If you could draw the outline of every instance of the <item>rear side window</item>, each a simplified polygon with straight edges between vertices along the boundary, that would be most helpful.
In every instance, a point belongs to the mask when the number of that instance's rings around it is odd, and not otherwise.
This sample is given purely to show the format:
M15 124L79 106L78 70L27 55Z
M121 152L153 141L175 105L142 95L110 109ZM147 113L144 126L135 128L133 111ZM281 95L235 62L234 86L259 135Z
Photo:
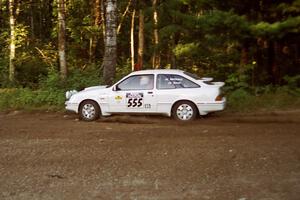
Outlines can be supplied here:
M196 88L200 87L199 85L179 75L165 74L159 74L157 77L157 89L169 89L186 88Z

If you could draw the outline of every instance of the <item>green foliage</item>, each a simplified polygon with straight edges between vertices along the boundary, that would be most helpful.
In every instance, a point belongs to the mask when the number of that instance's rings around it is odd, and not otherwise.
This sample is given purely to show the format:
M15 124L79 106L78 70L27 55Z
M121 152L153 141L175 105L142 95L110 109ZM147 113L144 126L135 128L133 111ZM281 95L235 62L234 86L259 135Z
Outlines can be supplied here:
M283 21L273 23L263 22L259 22L259 23L252 26L252 31L254 35L269 37L276 38L281 38L289 33L299 33L300 29L300 16L296 17L291 17Z
M65 93L67 90L74 89L80 90L86 87L95 85L99 85L100 80L99 75L95 69L91 69L82 71L78 70L73 70L67 80L61 81L60 77L58 72L52 69L48 72L47 76L41 77L39 84L39 88L35 89L29 88L22 88L0 89L0 110L21 109L39 109L37 108L46 109L62 109L64 105L65 97Z
M80 70L76 69L74 70L70 73L68 78L65 83L65 87L63 88L80 90L86 87L98 85L102 84L101 73L100 75L99 69L97 69L94 65L94 68L84 70Z
M39 77L47 74L47 67L48 67L46 63L42 62L40 58L32 55L30 52L24 52L23 54L18 56L16 59L15 63L16 67L16 72L15 77L17 81L17 84L23 87L37 88L38 87Z
M26 88L22 89L21 88L19 89L0 89L0 110L21 109L25 109L42 108L46 109L53 108L61 108L64 104L65 99L64 95L64 91L58 90L38 90L34 91L30 89Z
M54 70L55 69L50 69L48 72L47 76L43 77L40 78L40 88L44 90L47 90L48 88L55 89L60 89L62 88L62 84L58 71Z
M122 61L122 65L119 65L118 63L116 70L116 75L115 82L118 81L125 76L132 72L130 59L124 59L126 60Z
M300 85L300 75L295 75L297 76L285 76L284 79L287 83L287 86L292 89L299 89Z
M278 5L278 9L283 11L283 13L299 13L300 11L300 0L296 0L291 3L293 4L282 3Z
M131 10L136 9L134 33L136 51L138 44L138 9L144 9L145 18L144 69L151 68L154 49L161 55L161 68L169 67L174 64L177 68L196 73L201 76L212 76L216 81L226 81L225 91L229 94L229 106L247 107L252 108L252 104L262 105L272 97L280 102L275 107L281 104L283 100L289 101L289 96L299 97L299 47L298 42L300 38L300 0L291 0L282 2L272 1L233 0L229 1L205 0L166 0L157 2L158 18L159 42L157 46L153 44L153 7L151 1L137 1L131 4L129 11L124 18L121 31L118 37L118 60L116 81L131 72L130 48ZM57 1L34 1L33 5L25 1L19 1L15 8L19 12L16 21L16 57L15 61L16 71L15 83L8 82L9 48L10 29L8 6L3 3L0 15L0 81L0 88L17 87L14 91L1 93L1 101L10 108L31 105L58 105L62 103L61 97L65 90L74 89L80 90L85 87L102 84L102 72L101 65L104 52L103 41L103 20L101 26L95 26L95 1L72 0L66 4L66 31L68 77L65 81L61 81L59 74L57 46ZM129 1L118 1L118 7L117 18L121 18ZM56 103L55 96L59 99ZM256 64L250 64L254 60Z
M254 101L253 100L253 96L248 92L244 89L240 88L230 93L227 98L228 102L228 105L229 109L237 110L241 110L248 109L249 107L250 102Z
M216 34L221 34L229 33L231 38L238 37L244 37L248 35L244 35L248 32L249 27L249 23L246 19L245 17L237 15L231 11L228 12L224 11L220 11L216 10L209 13L198 18L198 21L199 29L207 33Z
M260 88L261 92L264 91L264 92L258 95L251 93L244 89L238 89L232 92L227 95L228 104L227 109L228 111L239 112L267 111L287 109L292 109L300 107L300 98L299 93L296 95L291 93L290 89L283 87L278 87L268 86L265 88Z
M252 65L243 65L245 66L241 66L239 70L235 72L230 73L227 78L225 82L226 82L226 86L225 87L226 91L233 91L239 89L250 90L251 88L251 84L253 84L251 79L253 75L253 70L254 66Z
M16 30L16 48L18 48L24 46L27 39L27 37L29 33L28 28L29 30L29 27L25 25L21 24L17 24L16 28L15 32Z
M199 45L194 43L189 43L187 44L180 44L176 46L173 50L174 54L178 57L185 56L196 56L198 51Z
M47 89L56 90L68 90L73 89L80 90L86 87L97 85L100 85L101 81L99 70L95 68L92 68L83 70L75 69L69 72L69 75L67 79L63 81L61 79L58 71L54 70L53 69L48 72L47 76L43 77L40 78L40 82L39 84L41 89L44 90L49 90Z
M8 74L8 63L7 58L3 57L1 58L0 56L0 88L5 87L7 87L9 85Z

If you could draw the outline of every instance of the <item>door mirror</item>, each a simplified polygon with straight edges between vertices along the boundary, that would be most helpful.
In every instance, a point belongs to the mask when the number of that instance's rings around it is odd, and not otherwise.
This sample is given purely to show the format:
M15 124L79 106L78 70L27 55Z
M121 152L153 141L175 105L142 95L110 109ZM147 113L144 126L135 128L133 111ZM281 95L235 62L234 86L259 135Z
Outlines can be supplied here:
M114 85L112 89L114 91L119 91L121 89L117 86L119 85Z

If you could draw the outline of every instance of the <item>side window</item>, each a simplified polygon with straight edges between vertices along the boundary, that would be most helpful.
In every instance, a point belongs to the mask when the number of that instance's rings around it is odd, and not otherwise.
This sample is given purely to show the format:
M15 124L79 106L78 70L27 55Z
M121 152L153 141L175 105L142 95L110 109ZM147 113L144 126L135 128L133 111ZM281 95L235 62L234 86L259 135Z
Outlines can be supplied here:
M159 74L157 77L157 89L174 89L176 88L174 84L173 85L172 81L170 81L170 77L169 77L170 75Z
M129 77L117 85L118 89L121 90L150 90L154 88L154 75L135 75Z
M157 89L168 89L185 88L196 88L200 87L199 85L179 75L160 74L159 74L157 78Z

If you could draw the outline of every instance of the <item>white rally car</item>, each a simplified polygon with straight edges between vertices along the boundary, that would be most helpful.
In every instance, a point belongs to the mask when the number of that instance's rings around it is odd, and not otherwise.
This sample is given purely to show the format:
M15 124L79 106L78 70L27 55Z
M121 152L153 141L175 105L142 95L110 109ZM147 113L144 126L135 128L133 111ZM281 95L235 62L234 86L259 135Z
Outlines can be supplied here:
M76 90L66 92L66 109L78 113L81 119L87 121L91 121L95 120L100 116L108 116L113 114L132 113L155 114L161 114L173 117L178 120L187 121L193 120L198 115L205 115L211 112L223 110L225 107L226 101L225 97L222 97L220 88L225 84L222 82L211 82L213 78L199 78L195 75L179 70L171 70L163 69L161 70L145 70L132 72L116 83L111 86L98 86L86 88L78 93Z

